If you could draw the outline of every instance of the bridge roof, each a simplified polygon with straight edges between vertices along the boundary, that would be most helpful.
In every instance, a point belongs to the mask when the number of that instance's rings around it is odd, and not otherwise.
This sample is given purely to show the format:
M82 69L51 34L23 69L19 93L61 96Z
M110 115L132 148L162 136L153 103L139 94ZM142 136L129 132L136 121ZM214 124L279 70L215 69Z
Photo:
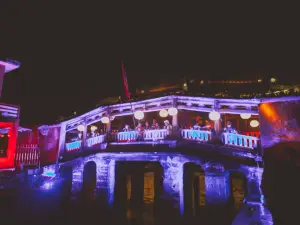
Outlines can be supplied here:
M176 105L178 109L195 111L204 112L209 112L217 110L221 113L235 114L246 113L250 113L254 115L258 115L258 105L262 103L272 102L295 101L300 101L300 96L279 97L269 98L240 99L226 98L199 97L195 96L168 95L170 96L166 96L148 99L130 102L114 104L99 107L84 114L66 121L62 122L62 124L74 124L74 126L84 120L89 124L99 120L106 115L119 116L132 115L134 110L141 110L145 112L158 111L162 109L168 108Z
M3 65L5 68L5 73L7 73L11 71L19 68L20 66L20 65L13 63L5 61L0 60L0 65Z

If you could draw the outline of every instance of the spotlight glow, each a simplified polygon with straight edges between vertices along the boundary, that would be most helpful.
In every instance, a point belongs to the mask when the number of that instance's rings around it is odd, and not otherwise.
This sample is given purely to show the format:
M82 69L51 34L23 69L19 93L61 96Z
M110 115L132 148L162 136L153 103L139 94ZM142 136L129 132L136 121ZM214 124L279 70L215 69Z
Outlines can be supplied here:
M164 109L162 109L162 111L161 109L159 113L160 117L167 117L168 115L168 111Z
M136 111L134 114L134 117L138 120L142 120L144 117L144 112L140 111Z
M254 128L259 126L259 122L256 120L251 120L250 122L250 126Z
M168 109L168 113L170 116L174 116L178 114L178 112L177 108L173 107L172 107Z
M77 130L81 132L83 132L85 128L84 125L78 125Z
M108 124L110 120L108 117L105 116L101 118L101 122L104 124Z
M251 114L247 113L244 113L240 114L240 117L243 119L249 119L251 116Z
M220 113L215 111L211 112L209 114L209 119L213 121L219 120L220 118Z

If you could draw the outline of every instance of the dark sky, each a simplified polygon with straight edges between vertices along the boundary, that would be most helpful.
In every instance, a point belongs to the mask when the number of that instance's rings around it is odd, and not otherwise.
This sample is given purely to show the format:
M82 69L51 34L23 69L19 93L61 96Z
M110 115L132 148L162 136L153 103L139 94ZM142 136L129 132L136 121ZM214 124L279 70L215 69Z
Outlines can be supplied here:
M190 75L213 79L242 78L259 74L276 76L282 80L288 81L295 80L299 76L298 27L294 22L293 12L287 11L283 8L248 6L241 9L218 7L171 5L165 6L148 3L143 5L125 5L125 2L111 7L98 2L86 4L81 1L26 1L11 0L1 2L0 13L0 59L11 58L22 62L20 69L10 73L5 77L2 101L21 105L21 120L23 124L50 123L60 115L68 115L74 110L84 111L104 97L123 95L123 90L120 66L120 60L123 59L127 70L129 85L132 90L145 84L158 83L163 76L170 79Z

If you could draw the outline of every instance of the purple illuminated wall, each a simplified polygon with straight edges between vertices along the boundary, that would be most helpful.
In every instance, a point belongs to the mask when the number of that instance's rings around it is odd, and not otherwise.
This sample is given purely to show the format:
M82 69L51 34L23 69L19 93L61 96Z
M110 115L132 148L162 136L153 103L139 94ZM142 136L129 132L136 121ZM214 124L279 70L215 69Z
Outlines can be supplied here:
M138 153L101 153L93 155L70 162L68 164L72 163L73 170L72 193L73 199L78 198L82 189L84 165L90 161L94 161L97 166L96 172L97 176L96 187L95 194L103 199L110 205L114 204L115 179L116 169L116 162L121 161L139 162L137 161L159 162L163 169L162 183L164 192L161 197L165 201L171 203L170 205L180 214L184 214L184 167L185 163L193 163L202 167L205 172L206 205L222 205L227 203L230 195L230 182L229 173L227 172L222 164L213 164L202 160L197 157L190 157L174 153L146 153L140 152ZM249 196L254 194L260 197L259 192L259 176L249 176L248 173L251 173L251 168L241 168L241 169L249 179L249 185L251 186Z
M261 137L262 141L262 147L270 147L277 143L285 141L300 141L300 101L288 101L286 102L280 102L264 103L259 106L260 120Z

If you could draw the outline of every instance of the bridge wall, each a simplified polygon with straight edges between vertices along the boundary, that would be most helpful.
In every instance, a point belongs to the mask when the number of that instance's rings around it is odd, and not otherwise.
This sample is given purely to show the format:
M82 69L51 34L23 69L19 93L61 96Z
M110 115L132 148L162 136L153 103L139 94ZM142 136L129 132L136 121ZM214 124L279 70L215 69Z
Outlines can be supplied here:
M190 163L199 166L204 170L205 178L206 205L226 205L230 197L230 172L235 171L244 174L247 179L247 200L254 202L260 202L261 196L259 189L262 169L241 165L238 167L233 163L231 169L228 163L223 164L202 159L198 157L189 156L173 153L100 153L83 158L79 158L73 161L61 164L60 165L61 168L71 166L73 169L72 192L72 199L79 199L83 185L83 177L84 167L88 162L93 161L96 163L97 167L96 171L97 177L95 194L95 198L102 199L112 207L115 203L116 177L120 172L117 166L117 162L159 162L163 170L161 183L163 188L160 198L165 202L169 202L169 206L179 215L183 215L188 208L185 206L184 195L184 189L188 187L184 182L184 165ZM49 166L44 169L51 169Z

